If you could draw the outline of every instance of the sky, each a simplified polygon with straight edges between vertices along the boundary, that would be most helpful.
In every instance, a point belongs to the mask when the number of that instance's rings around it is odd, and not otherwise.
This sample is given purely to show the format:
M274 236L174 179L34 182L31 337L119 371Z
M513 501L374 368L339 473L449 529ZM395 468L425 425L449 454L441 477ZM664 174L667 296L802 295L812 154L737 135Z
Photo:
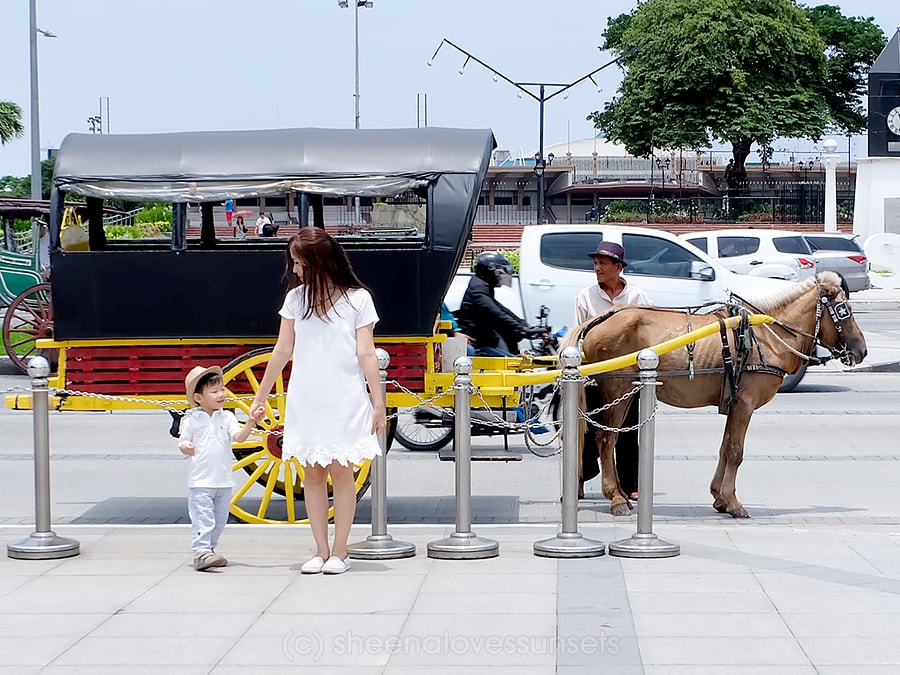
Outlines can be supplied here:
M104 134L303 127L354 128L354 8L342 9L335 0L37 0L37 26L59 37L38 39L39 106L42 158L69 133L89 133L88 117L103 115ZM493 129L499 148L529 157L538 149L539 105L474 61L461 70L467 57L445 43L430 67L426 64L445 37L515 82L570 84L615 58L613 54L599 50L607 18L634 10L637 0L374 0L372 8L359 8L360 127L391 128L424 126L426 101L428 126ZM30 109L29 0L2 0L0 31L0 100L11 100L22 106L26 135L0 147L0 176L30 174ZM586 117L613 97L622 74L614 64L588 80L545 103L544 146L592 136L594 132ZM872 16L889 37L900 23L900 5L890 0L828 0L850 16ZM847 138L837 149L846 153Z

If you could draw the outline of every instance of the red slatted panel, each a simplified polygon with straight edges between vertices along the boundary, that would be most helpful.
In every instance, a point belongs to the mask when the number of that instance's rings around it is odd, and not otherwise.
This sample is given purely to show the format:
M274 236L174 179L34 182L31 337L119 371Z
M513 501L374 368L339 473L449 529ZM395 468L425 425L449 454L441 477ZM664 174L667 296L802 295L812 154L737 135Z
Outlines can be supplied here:
M234 359L260 347L244 345L190 345L152 346L95 347L71 347L66 350L66 387L73 390L102 394L129 395L170 395L174 398L183 394L184 380L190 369L196 365L219 365L224 367ZM424 377L427 365L426 352L427 344L377 344L391 355L388 378L396 380L411 391L424 392ZM244 395L252 392L252 387L245 376L241 376L228 386L234 394ZM258 381L262 379L265 362L252 370ZM284 377L289 378L290 368L288 364Z
M74 347L66 349L66 386L70 389L94 393L127 395L146 394L183 395L184 379L194 365L226 365L235 358L255 348L247 345L174 345L150 346L95 347Z
M424 379L427 366L427 344L397 343L399 344L379 344L375 346L385 349L390 355L390 364L388 368L388 380L395 380L411 391L424 392Z

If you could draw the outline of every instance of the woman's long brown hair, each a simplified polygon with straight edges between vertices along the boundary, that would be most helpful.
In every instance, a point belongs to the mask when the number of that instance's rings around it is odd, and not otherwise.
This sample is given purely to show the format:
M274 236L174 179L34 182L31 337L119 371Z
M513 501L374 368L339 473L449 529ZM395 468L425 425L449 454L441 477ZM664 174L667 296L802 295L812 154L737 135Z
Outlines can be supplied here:
M356 275L344 250L337 241L323 229L318 227L304 227L289 240L286 252L287 274L290 280L290 288L294 289L302 283L292 270L294 257L300 261L303 268L303 283L306 288L306 310L302 318L305 319L315 315L323 318L334 305L335 291L344 296L349 289L366 288Z

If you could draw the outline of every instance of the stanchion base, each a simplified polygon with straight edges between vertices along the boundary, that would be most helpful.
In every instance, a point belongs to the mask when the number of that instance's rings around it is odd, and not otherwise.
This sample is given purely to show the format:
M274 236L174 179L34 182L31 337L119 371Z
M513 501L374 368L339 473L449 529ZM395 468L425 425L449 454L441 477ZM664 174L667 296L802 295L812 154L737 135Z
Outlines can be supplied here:
M78 541L57 536L53 531L48 532L34 532L28 537L8 544L7 549L8 557L16 559L30 559L35 560L64 558L79 555L80 551L80 545Z
M416 556L416 547L412 543L394 540L390 535L371 535L365 540L348 546L348 557L356 559L364 559L373 560L406 558Z
M450 537L434 541L427 544L427 557L438 559L480 559L496 557L499 555L499 543L495 540L479 537L471 532L465 533L455 532Z
M534 555L542 557L563 558L576 558L595 557L605 555L605 543L585 538L581 533L566 533L560 532L556 537L535 542L533 546Z
M610 555L618 557L641 558L655 558L672 557L680 555L680 545L660 539L653 533L645 534L635 533L632 537L612 542L608 546Z

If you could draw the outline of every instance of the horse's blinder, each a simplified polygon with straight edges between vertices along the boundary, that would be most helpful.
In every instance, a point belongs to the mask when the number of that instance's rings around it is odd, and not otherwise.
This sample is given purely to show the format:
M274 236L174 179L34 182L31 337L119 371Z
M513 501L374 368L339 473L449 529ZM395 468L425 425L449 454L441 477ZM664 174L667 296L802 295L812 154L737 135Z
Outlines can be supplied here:
M817 308L816 327L816 342L822 344L819 332L820 319L823 307L827 310L837 333L838 339L838 346L834 349L823 344L834 356L847 366L851 366L853 362L846 340L843 334L841 323L852 318L852 312L849 303L846 299L834 303L827 295L819 295L820 303Z

